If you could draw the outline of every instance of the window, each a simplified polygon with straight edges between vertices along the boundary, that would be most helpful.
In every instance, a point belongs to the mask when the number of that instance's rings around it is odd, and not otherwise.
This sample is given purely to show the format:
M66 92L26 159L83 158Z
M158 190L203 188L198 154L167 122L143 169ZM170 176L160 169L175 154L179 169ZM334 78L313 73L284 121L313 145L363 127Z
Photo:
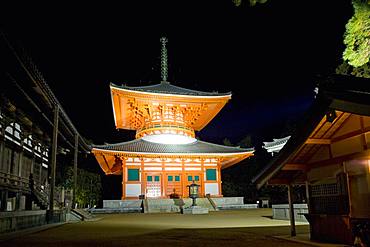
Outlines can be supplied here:
M160 177L159 176L155 176L155 180L156 182L160 181Z
M180 176L175 176L175 181L180 181Z
M216 177L216 169L207 169L206 172L206 180L211 180L215 181L217 180Z
M128 181L139 181L139 169L128 169Z
M152 181L152 176L147 176L147 180L148 182L152 182L153 180Z
M193 181L192 176L188 176L188 181Z
M168 181L171 182L173 181L173 176L168 176Z
M197 181L199 181L199 176L194 176L194 180Z

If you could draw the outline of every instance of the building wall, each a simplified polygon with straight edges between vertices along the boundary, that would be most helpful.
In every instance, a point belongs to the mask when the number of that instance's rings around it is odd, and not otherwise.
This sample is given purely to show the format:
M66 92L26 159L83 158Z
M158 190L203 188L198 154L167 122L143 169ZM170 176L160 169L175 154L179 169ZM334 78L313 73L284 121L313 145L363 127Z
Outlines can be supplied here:
M145 158L131 157L124 160L123 164L122 183L122 199L129 198L136 198L140 195L144 195L148 198L168 198L175 193L181 197L188 197L188 190L187 186L194 182L200 185L200 196L204 196L209 193L212 196L221 196L220 166L217 159L192 159L170 158Z
M349 195L351 204L350 205L351 209L350 216L356 218L370 218L370 159L354 159L356 160L345 161L345 168L348 175L349 181Z
M48 150L42 141L32 136L32 132L26 131L23 125L13 119L17 119L17 111L12 113L5 113L5 111L1 111L2 104L0 106L0 211L7 210L7 205L9 200L17 202L12 206L12 210L19 209L24 209L24 205L21 205L20 201L21 195L29 195L30 191L30 174L32 173L35 186L44 186L47 181L48 173Z

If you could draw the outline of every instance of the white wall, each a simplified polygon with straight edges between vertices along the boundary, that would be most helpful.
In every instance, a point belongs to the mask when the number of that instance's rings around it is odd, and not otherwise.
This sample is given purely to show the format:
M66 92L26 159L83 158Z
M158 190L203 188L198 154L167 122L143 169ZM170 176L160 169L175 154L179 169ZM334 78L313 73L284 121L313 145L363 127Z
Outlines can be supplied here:
M205 183L205 194L218 195L219 195L218 184L219 183Z
M126 189L125 194L126 192L126 197L135 197L140 195L141 193L141 184L126 184Z

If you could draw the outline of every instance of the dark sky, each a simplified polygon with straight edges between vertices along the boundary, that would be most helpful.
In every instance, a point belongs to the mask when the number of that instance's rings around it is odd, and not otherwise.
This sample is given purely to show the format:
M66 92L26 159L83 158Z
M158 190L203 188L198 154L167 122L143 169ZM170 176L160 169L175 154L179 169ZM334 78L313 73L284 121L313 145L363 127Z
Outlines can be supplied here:
M154 84L160 82L160 36L168 36L169 81L177 86L206 91L233 92L233 98L210 124L198 134L203 140L219 143L226 137L236 143L249 133L267 141L279 135L281 122L302 114L312 102L316 75L332 73L341 60L341 55L344 48L342 43L345 24L352 15L351 1L291 1L271 0L266 4L251 8L246 4L236 8L231 0L221 1L132 1L140 4L127 4L122 1L116 4L94 3L62 5L19 5L2 8L2 25L5 31L21 42L35 62L81 134L97 143L125 141L134 138L134 132L115 130L109 88L109 82L133 86Z

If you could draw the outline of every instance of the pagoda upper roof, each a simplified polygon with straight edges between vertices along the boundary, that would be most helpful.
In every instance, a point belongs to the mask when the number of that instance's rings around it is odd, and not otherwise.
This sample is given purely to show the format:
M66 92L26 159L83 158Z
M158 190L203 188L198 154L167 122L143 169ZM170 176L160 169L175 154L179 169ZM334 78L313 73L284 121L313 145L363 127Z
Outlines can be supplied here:
M253 153L255 148L247 148L233 147L215 144L197 140L195 142L187 144L165 144L146 141L140 138L131 141L118 143L114 144L96 145L91 146L94 149L98 149L106 151L126 152L137 153L160 154L219 154L248 153Z
M224 96L231 95L231 92L224 93L212 92L206 92L189 89L173 85L168 82L160 82L162 83L152 85L144 86L130 86L122 85L120 86L113 83L111 83L111 86L116 87L122 89L133 91L150 93L161 94L175 95L194 96Z

